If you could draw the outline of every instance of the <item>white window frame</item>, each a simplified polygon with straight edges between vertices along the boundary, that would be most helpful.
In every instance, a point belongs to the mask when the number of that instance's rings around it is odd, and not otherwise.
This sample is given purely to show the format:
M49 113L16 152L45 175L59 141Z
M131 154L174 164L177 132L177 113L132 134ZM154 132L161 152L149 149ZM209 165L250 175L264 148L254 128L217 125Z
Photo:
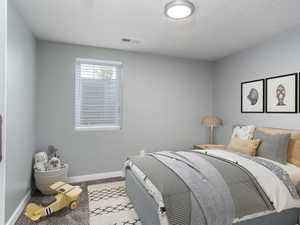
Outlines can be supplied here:
M123 72L122 74L123 68L123 63L119 61L101 60L97 59L83 58L76 58L75 61L75 100L74 105L75 103L74 112L74 127L75 131L113 131L122 130L123 118ZM79 82L79 78L77 72L77 67L78 61L84 61L92 63L104 64L113 65L121 67L121 69L119 75L119 81L120 83L119 88L120 110L120 121L119 126L92 126L88 127L82 126L77 122L80 118L80 110L79 113L80 107L80 102L77 102L81 100L81 98L77 95L80 93L78 90L80 86Z

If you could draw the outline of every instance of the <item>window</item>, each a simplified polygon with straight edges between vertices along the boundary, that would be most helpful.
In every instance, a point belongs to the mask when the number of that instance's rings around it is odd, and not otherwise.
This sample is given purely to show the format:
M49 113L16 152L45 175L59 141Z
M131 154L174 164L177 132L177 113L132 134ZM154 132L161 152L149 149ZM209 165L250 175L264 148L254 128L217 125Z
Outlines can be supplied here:
M121 73L122 63L118 62L83 59L76 59L76 82L75 115L75 130L121 129Z

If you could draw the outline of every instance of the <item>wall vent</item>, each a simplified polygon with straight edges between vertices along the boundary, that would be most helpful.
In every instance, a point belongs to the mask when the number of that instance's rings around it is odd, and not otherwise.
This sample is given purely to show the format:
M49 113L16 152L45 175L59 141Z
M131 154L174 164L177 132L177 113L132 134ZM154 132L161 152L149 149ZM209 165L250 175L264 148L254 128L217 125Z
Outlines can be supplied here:
M122 38L121 41L124 42L129 43L138 44L141 42L139 40L128 38Z

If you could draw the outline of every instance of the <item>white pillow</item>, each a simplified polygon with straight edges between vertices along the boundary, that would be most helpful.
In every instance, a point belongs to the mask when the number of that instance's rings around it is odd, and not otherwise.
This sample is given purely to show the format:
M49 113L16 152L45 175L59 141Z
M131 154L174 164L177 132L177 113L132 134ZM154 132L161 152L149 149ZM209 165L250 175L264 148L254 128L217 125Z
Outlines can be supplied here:
M232 138L233 138L237 137L243 140L249 140L253 139L254 134L255 130L255 126L253 125L249 125L247 126L239 126L235 127L233 131L231 139Z

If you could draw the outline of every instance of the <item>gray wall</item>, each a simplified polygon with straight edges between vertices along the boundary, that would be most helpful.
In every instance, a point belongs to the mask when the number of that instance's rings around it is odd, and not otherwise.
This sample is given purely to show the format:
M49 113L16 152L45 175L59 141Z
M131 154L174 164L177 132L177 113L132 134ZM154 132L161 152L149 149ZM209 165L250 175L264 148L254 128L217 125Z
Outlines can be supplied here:
M73 45L42 41L38 41L37 48L37 146L39 150L45 150L48 144L53 144L60 149L64 158L71 166L71 176L99 173L120 170L123 162L127 156L137 154L142 148L149 152L163 149L172 149L176 150L190 148L193 144L205 141L205 130L200 124L200 118L211 113L211 86L212 64L204 62L154 55L141 54L122 51ZM124 65L123 72L123 129L119 131L74 131L74 88L75 84L74 63L76 57L122 61Z
M8 6L8 43L7 50L8 54L7 63L7 153L6 164L7 168L6 185L6 221L10 217L26 194L30 189L31 166L33 153L35 145L35 125L34 121L35 103L35 39L20 16L9 1Z
M278 75L283 75L300 71L300 27L296 27L258 45L250 49L245 50L241 52L225 58L216 62L213 83L213 112L221 117L224 121L224 126L216 130L218 143L227 143L232 124L238 123L245 124L256 124L270 127L289 128L299 129L300 125L300 114L244 114L240 113L240 82L247 81Z

